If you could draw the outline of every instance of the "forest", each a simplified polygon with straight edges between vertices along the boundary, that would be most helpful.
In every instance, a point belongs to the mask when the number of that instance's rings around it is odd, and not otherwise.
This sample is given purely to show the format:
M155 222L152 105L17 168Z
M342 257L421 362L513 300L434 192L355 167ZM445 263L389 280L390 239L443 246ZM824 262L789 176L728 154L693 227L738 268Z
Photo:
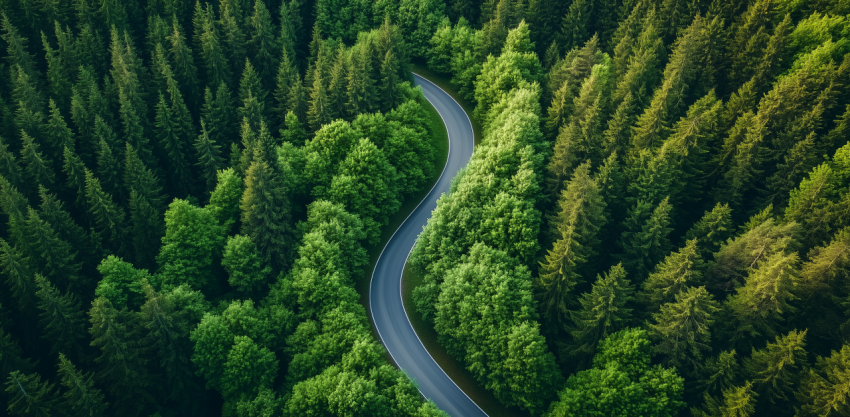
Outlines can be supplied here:
M840 0L446 0L146 0L8 0L0 8L0 416L107 416L444 416L403 371L395 367L376 336L357 284L371 274L370 256L403 204L429 188L440 167L430 105L413 82L411 65L422 65L449 81L481 131L474 155L439 202L408 260L423 282L413 290L415 313L435 329L441 345L504 407L524 416L850 416L850 3Z

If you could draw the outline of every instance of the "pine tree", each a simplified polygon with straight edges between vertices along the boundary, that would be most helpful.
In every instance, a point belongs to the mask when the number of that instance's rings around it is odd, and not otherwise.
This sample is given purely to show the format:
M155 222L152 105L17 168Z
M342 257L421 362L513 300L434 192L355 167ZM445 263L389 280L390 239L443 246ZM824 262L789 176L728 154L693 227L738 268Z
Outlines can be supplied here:
M320 71L317 68L314 73L314 77L313 87L310 93L310 103L307 116L309 126L312 131L317 131L325 124L331 121L329 113L328 93Z
M135 261L140 267L152 269L155 265L155 260L158 253L164 231L164 224L161 211L156 208L141 194L133 188L130 193L129 203L130 217L132 235Z
M73 417L101 417L105 415L108 406L100 389L95 386L93 374L87 374L79 370L63 353L59 354L58 374L61 379L61 383L67 390L62 396L61 404L63 408L70 411Z
M701 365L703 352L710 352L710 328L714 320L713 315L719 311L718 304L702 285L701 287L690 287L676 294L674 302L667 303L661 306L661 310L653 315L654 323L649 324L650 335L660 342L655 348L657 353L664 356L663 360L666 364L676 366L685 366L691 369L698 369Z
M351 66L348 72L348 87L347 91L348 97L348 109L350 114L368 113L374 108L374 81L371 76L372 72L369 43L361 43L351 51Z
M32 137L25 132L21 130L23 146L21 153L21 158L24 164L24 171L33 186L40 184L48 187L52 187L55 176L52 166L54 164L42 154L39 149L39 145L34 141Z
M285 124L280 132L281 140L284 142L288 142L298 146L306 144L307 138L307 133L299 119L294 113L290 111L286 115L284 122Z
M170 45L169 49L171 60L174 64L174 77L182 87L183 95L188 98L191 107L196 113L199 103L199 90L200 82L194 61L193 52L188 44L182 29L176 16L174 16L172 26L173 29L168 38Z
M39 210L39 216L58 233L59 238L69 243L71 247L77 249L81 260L85 263L94 264L100 261L101 255L99 246L85 230L76 223L69 212L65 210L64 203L54 194L49 193L47 189L40 187L39 192L41 203Z
M231 65L231 70L235 75L242 67L242 63L246 60L248 41L244 27L246 23L240 2L229 0L221 1L220 14L220 19L217 23L222 28L222 38L224 42L226 52L227 60Z
M805 346L805 340L808 330L800 331L794 330L785 335L776 336L775 342L769 343L764 349L758 350L754 349L750 358L744 361L744 368L760 397L775 405L788 400L798 382L802 372L808 367Z
M166 150L168 158L169 175L174 195L182 197L187 195L191 186L191 175L186 159L186 144L183 136L191 132L184 132L183 128L174 117L175 116L171 109L166 102L162 93L160 93L158 103L156 106L156 128L157 138L162 148Z
M7 56L5 58L9 63L10 68L19 67L27 74L34 78L37 73L35 57L28 51L28 39L22 36L13 24L6 13L4 12L0 21L0 28L4 33L0 36L6 43Z
M689 240L696 239L702 259L708 259L710 255L717 251L720 247L732 235L732 227L731 210L728 204L723 204L717 203L711 212L705 212L704 216L696 223L692 227L685 235L685 239Z
M582 275L584 265L591 261L596 252L599 240L596 234L605 221L604 215L605 203L602 199L598 185L589 176L590 163L585 163L578 167L562 193L558 204L559 212L556 218L556 226L558 239L540 266L540 285L543 290L542 305L545 316L554 325L563 326L566 322L566 312L575 302L574 295L569 294L575 286L583 281Z
M346 105L347 99L347 82L346 71L350 69L350 65L346 51L342 48L338 48L337 55L330 76L330 80L328 86L328 112L331 119L337 119L342 118L349 119L349 113Z
M644 283L642 292L639 297L648 312L655 312L662 304L673 302L675 297L690 286L700 283L702 274L702 258L699 252L697 239L692 239L687 241L685 246L678 251L667 255L663 262L657 265Z
M195 28L202 28L202 32L200 36L200 45L201 55L203 59L207 85L218 86L222 84L230 84L232 75L224 50L220 42L220 35L211 16L205 15L204 21L195 23Z
M384 58L381 68L381 112L387 112L401 104L402 99L401 92L398 87L400 80L398 76L398 65L397 60L392 50L388 50Z
M277 271L284 269L292 255L289 252L290 240L289 231L289 202L282 184L276 174L264 159L257 159L252 162L245 175L245 188L240 205L242 213L242 233L248 236L256 243L265 264L270 265Z
M716 399L706 393L704 397L706 403L702 410L691 407L691 412L694 417L749 417L754 415L755 411L755 406L758 395L752 390L752 383L748 381L744 386L738 387L732 387L723 390L723 396L722 401Z
M8 374L6 392L10 397L7 409L12 416L23 417L49 417L60 411L57 406L57 399L54 390L54 386L47 381L42 382L41 376L36 373L27 375L16 370Z
M190 407L194 397L201 394L200 388L195 381L193 369L190 360L192 352L192 345L189 339L190 324L186 313L179 310L174 301L168 294L155 292L150 286L146 286L146 303L141 307L140 321L146 332L144 344L154 351L161 367L165 370L167 389L169 399Z
M792 291L797 287L798 275L797 265L798 257L796 253L787 254L780 251L758 262L756 267L747 277L743 286L738 289L737 293L727 299L726 306L734 314L737 324L734 339L742 339L746 337L751 344L759 337L772 337L777 334L778 326L785 313L791 313L796 310L789 302L796 298Z
M14 186L20 188L23 184L22 171L18 163L14 154L9 149L4 138L0 137L0 175L1 175Z
M803 376L800 390L795 394L802 405L798 414L803 416L832 415L834 410L836 415L846 414L848 410L848 384L850 380L847 373L848 365L850 361L850 346L845 345L838 351L832 351L830 356L825 358L818 358L816 366Z
M198 160L196 164L201 170L203 177L206 182L206 190L211 193L214 188L217 180L217 172L224 167L224 160L220 154L220 147L210 136L206 128L205 123L201 122L201 132L198 136L194 144Z
M42 337L50 342L53 354L60 352L67 353L80 360L84 358L83 347L85 333L84 316L78 301L71 293L61 294L57 288L41 275L36 274L34 279L39 289L36 293L39 300L38 307L41 311L39 322L44 332Z
M111 195L103 191L99 181L87 168L85 171L85 194L89 212L92 216L98 233L102 236L112 249L118 253L123 253L125 250L124 246L125 232L125 214L122 208L115 204Z
M291 111L289 107L289 99L292 89L297 88L295 84L300 82L299 75L297 69L293 63L293 56L284 48L280 60L276 76L274 95L276 105L274 108L280 128L284 128L286 115ZM282 12L288 7L282 6Z
M155 173L142 161L138 152L131 144L127 143L126 145L123 177L125 182L126 189L131 190L135 190L147 200L157 210L162 211L165 200L159 180Z
M53 228L39 217L38 212L30 207L28 211L28 217L26 221L26 229L27 245L32 259L40 272L54 282L59 283L63 287L81 291L79 279L80 265L76 260L77 254L68 243L61 239Z
M99 145L97 151L97 173L99 178L102 179L102 184L106 191L116 196L121 196L123 192L123 183L121 180L121 172L122 170L120 160L116 157L113 149L102 136L99 140Z
M78 208L84 209L88 207L86 204L86 169L84 164L78 155L74 153L72 149L65 147L63 154L64 156L63 171L67 179L67 186L76 198L75 202Z
M669 227L670 221L670 213L672 209L668 196L650 212L651 207L643 202L638 202L626 222L628 231L624 233L621 239L621 246L624 252L623 261L627 270L633 274L638 282L642 282L652 268L669 250L670 244L668 236L672 229Z
M28 358L23 357L23 352L15 339L0 326L0 374L7 375L13 371L18 371L26 373L32 371L33 365Z
M47 136L50 140L51 145L50 150L59 150L68 147L74 150L75 144L75 137L73 133L68 127L56 104L52 98L49 101L50 116L46 130Z
M267 87L271 87L275 72L277 68L277 59L280 49L279 42L275 35L275 29L269 11L266 7L264 2L255 0L253 13L250 18L250 29L251 34L250 47L251 55L257 66L258 74L263 83Z
M153 400L147 389L150 381L146 365L147 361L142 354L141 348L131 333L135 313L116 310L108 300L99 296L93 302L89 315L92 326L89 330L92 336L92 346L99 347L101 354L94 360L101 366L98 376L106 386L108 391L115 400L114 407L115 412L129 416L138 416L147 404Z
M33 311L35 306L36 294L36 286L32 279L33 275L30 259L24 255L19 247L10 245L4 240L0 239L0 265L6 278L5 282L12 291L12 294L17 302L21 311Z
M238 126L236 116L236 111L230 91L226 85L222 83L218 87L214 94L210 88L205 89L205 103L202 110L202 121L204 121L210 135L213 140L227 150L233 141L232 139L237 133L236 126Z
M579 45L586 40L590 38L590 31L589 24L592 18L593 8L593 2L586 0L579 0L571 3L567 13L563 18L560 40L567 51Z
M238 110L238 114L240 118L249 117L249 115L255 112L264 119L268 119L268 113L271 109L267 102L267 91L263 84L261 76L254 68L249 59L246 59L244 68L240 82L239 95L239 102L243 104ZM256 102L257 109L253 111L249 105L252 97ZM252 128L259 129L259 119L252 124Z
M582 295L579 300L582 309L570 313L574 325L571 332L575 346L571 351L571 355L580 356L587 363L593 356L599 343L609 335L626 327L631 319L631 309L625 306L631 302L633 289L626 277L626 271L619 264L614 266L603 276L597 275L597 280L593 285L591 291Z

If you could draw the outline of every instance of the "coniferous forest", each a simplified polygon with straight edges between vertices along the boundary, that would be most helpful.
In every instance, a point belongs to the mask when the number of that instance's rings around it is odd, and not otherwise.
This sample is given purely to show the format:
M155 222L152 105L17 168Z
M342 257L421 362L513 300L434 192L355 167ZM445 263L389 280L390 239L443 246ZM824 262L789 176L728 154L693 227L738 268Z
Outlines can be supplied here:
M0 8L0 416L108 416L443 416L405 373L395 367L373 331L359 283L371 276L371 257L401 206L428 189L441 169L431 108L409 71L415 63L436 72L472 110L480 138L472 158L442 197L409 258L410 269L421 278L408 311L434 327L441 346L506 408L529 416L850 416L850 3L843 0L274 0L6 0Z

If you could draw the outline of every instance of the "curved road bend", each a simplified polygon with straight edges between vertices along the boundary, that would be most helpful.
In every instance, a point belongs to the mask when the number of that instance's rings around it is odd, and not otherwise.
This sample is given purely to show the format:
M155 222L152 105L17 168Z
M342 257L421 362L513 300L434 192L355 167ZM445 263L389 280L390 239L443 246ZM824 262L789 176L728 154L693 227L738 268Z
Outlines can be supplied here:
M429 354L417 336L407 317L401 298L401 278L407 258L418 236L436 206L437 199L449 190L452 178L467 164L473 152L474 138L471 124L465 112L450 96L435 85L414 73L415 83L421 87L426 98L438 111L447 128L449 140L449 153L446 165L441 176L430 192L395 232L382 251L372 275L369 301L373 319L380 337L396 364L416 382L421 393L450 415L456 417L487 416L484 412L450 379Z

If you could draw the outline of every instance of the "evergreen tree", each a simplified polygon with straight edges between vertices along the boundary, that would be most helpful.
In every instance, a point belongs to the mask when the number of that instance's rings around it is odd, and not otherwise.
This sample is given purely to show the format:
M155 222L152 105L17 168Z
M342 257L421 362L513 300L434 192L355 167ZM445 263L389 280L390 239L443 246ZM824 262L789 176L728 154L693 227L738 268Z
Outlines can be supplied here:
M255 1L253 13L250 17L250 51L255 63L256 63L259 77L263 82L266 87L271 87L275 72L277 68L277 60L280 49L279 42L275 34L276 31L271 20L271 16L263 1Z
M30 259L24 255L19 247L10 245L4 240L0 239L0 264L6 277L6 282L16 300L21 311L31 311L35 308L36 291L36 287L32 278L33 274L30 264Z
M58 150L68 147L74 150L75 144L75 138L74 134L68 127L54 100L50 98L49 102L50 116L46 129L47 136L50 140L52 153L54 153Z
M583 294L579 300L582 309L571 313L571 316L574 326L571 332L576 348L570 352L572 355L584 357L587 362L595 353L598 344L609 335L618 331L625 327L631 319L631 309L625 306L631 302L633 289L626 277L626 271L619 264L614 266L603 276L598 276L590 292Z
M692 227L685 235L685 239L689 240L696 239L701 255L703 259L708 259L709 255L717 251L724 242L731 236L732 228L731 210L727 204L722 204L718 203L710 212L705 212L704 216L696 223Z
M20 188L23 184L22 171L19 164L16 159L15 155L10 151L6 142L1 136L0 138L0 174L15 187Z
M372 74L371 51L370 44L365 42L360 44L351 51L351 66L348 72L348 86L347 90L348 98L347 104L349 113L354 115L362 113L367 113L373 110L374 106L375 92L374 80L371 75Z
M764 349L758 350L754 349L750 358L744 362L744 368L753 382L756 391L763 400L767 400L771 404L777 405L789 399L798 382L801 375L808 365L806 356L805 341L807 330L801 331L794 330L783 336L779 335L773 343L768 343Z
M111 195L103 191L99 181L89 170L85 169L85 195L89 212L92 216L98 233L102 236L112 249L120 253L124 252L125 226L125 214L123 209L115 204Z
M283 129L286 116L291 110L289 107L289 98L293 89L297 88L295 83L300 83L298 71L293 62L293 55L284 48L280 60L276 76L275 84L274 97L277 104L274 108L280 128ZM281 7L282 10L287 9L286 5Z
M203 17L201 22L195 22L195 29L201 28L201 33L199 37L200 51L204 65L207 85L218 86L222 84L228 85L231 81L232 73L227 61L224 50L220 40L221 36L218 31L216 23L211 16L205 13L212 13L212 8L207 12L201 12ZM198 6L196 9L196 17L197 14Z
M188 99L191 108L197 112L199 101L200 82L195 63L192 49L188 44L183 31L175 15L172 22L172 31L168 37L169 49L171 61L174 63L174 77L182 88L183 95Z
M115 401L112 408L115 412L130 416L139 416L147 403L153 399L147 389L150 383L149 375L146 367L147 359L143 356L141 347L132 334L136 313L116 310L110 301L102 297L98 297L93 302L89 313L91 325L92 345L100 348L101 354L94 360L101 366L98 375Z
M838 415L848 412L848 392L847 388L848 382L847 371L848 357L850 357L850 346L844 344L840 351L832 351L830 356L825 358L818 358L816 366L804 374L802 379L801 388L796 395L803 405L797 414L805 416L830 415L834 412Z
M691 413L696 417L722 417L726 416L735 417L749 417L754 415L757 395L752 389L752 384L748 381L744 386L738 387L732 387L723 390L723 397L721 401L707 394L705 396L705 404L702 410L701 409L691 408Z
M30 181L33 185L39 184L47 187L51 187L55 178L52 166L53 163L42 154L39 149L39 146L27 132L21 131L22 137L23 147L21 151L21 158L24 164L24 171Z
M217 172L224 167L224 160L220 155L220 147L211 137L206 128L206 124L202 122L201 127L201 132L198 136L194 144L196 152L198 156L198 161L196 165L200 167L204 178L206 181L206 190L210 192L214 189L217 179Z
M397 84L399 83L398 70L398 64L395 56L391 50L388 50L382 63L381 70L381 112L387 112L401 104L402 96Z
M102 136L99 141L97 152L97 171L98 177L102 179L102 184L106 191L116 196L122 196L123 191L123 183L121 180L121 162L116 156L112 147Z
M244 192L240 204L241 211L242 233L248 236L255 242L262 257L263 262L278 271L285 268L292 256L289 252L290 241L290 209L285 189L278 175L264 159L260 158L254 160L246 172ZM228 217L220 217L226 221Z
M155 260L158 253L162 238L165 232L165 226L162 217L161 211L153 206L148 199L133 188L130 193L130 197L128 202L132 235L132 240L134 252L134 258L137 264L146 268L153 268L155 264Z
M621 245L624 251L623 261L628 272L633 270L638 282L642 282L654 265L659 261L663 255L669 251L670 244L668 236L671 231L670 224L670 213L672 208L667 197L650 212L650 207L641 201L630 211L630 215L626 222L628 231L623 234Z
M75 197L75 202L78 208L87 208L86 199L86 169L84 163L74 151L66 147L63 153L64 160L63 167L63 172L67 179L66 185Z
M658 264L644 283L643 288L639 298L647 308L647 312L654 312L663 304L674 301L675 297L690 286L700 283L702 274L702 259L699 252L697 239L692 239L687 241L685 246L678 251L667 255L663 262Z
M26 224L27 247L31 258L39 271L54 282L60 283L65 288L71 288L75 290L83 290L84 288L79 281L80 264L76 261L77 255L73 250L70 244L60 238L56 232L48 223L41 219L37 211L29 206Z
M123 177L126 189L136 191L148 201L156 210L161 210L165 200L158 177L143 161L135 148L128 142L126 145Z
M187 144L183 139L192 132L186 132L175 117L176 115L172 108L166 103L164 96L161 92L156 107L156 132L158 141L161 147L167 152L168 170L170 182L175 195L179 197L186 196L191 186L192 178L186 155Z
M67 353L75 357L79 360L83 358L82 344L85 333L84 316L79 303L71 293L61 294L57 288L41 275L35 274L35 281L39 289L36 293L39 300L38 307L41 311L40 318L40 324L44 331L43 337L52 343L52 350L54 354L60 352Z
M214 94L209 87L205 90L205 102L202 111L202 120L205 124L213 140L224 148L227 149L233 141L232 137L236 135L236 111L230 91L226 85L222 83L218 87Z
M712 316L719 311L718 305L710 294L702 287L690 287L676 294L675 301L662 305L660 312L653 314L654 323L649 324L650 335L659 341L655 351L664 356L663 361L667 364L681 367L685 366L692 369L698 369L701 365L702 354L706 351L710 352L710 328L714 320Z
M329 103L327 90L320 71L316 69L313 76L313 87L310 93L310 102L307 116L309 125L312 131L317 131L324 125L331 121L329 110Z
M604 215L605 203L600 194L598 185L589 176L589 163L585 163L577 168L561 195L556 225L559 237L540 267L540 284L543 290L542 305L545 316L553 324L563 326L566 322L565 317L567 312L575 303L574 295L570 294L574 287L582 282L582 268L595 254L599 241L596 234L605 221Z
M93 374L87 374L79 370L63 353L59 354L58 374L61 379L61 383L67 390L62 397L61 404L65 409L70 411L72 416L77 417L100 417L105 415L108 405L100 389L95 386Z
M36 373L27 375L16 370L8 374L6 392L10 397L7 410L14 416L23 417L49 417L58 411L56 394L54 391L54 386L47 381L42 382L41 376Z

